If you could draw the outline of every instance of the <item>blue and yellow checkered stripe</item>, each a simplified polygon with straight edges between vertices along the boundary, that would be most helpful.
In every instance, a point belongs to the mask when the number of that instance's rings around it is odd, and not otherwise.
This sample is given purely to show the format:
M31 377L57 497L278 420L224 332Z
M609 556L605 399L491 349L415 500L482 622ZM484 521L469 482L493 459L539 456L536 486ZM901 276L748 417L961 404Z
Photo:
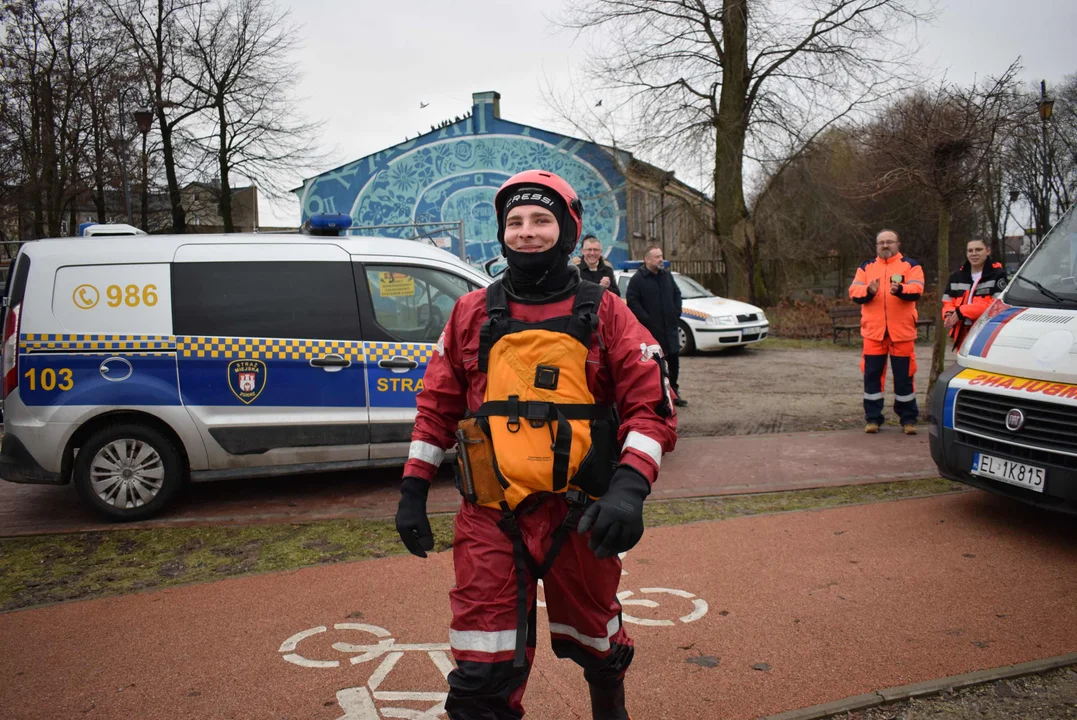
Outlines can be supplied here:
M705 312L693 309L683 308L681 312L682 317L691 317L691 318L705 321L709 316L709 314Z
M179 337L177 341L179 354L184 358L235 359L254 359L309 360L335 353L355 363L364 362L363 342L357 341L308 340L252 338L198 337Z
M68 351L73 354L113 354L117 353L155 355L177 353L184 358L309 360L331 354L337 354L356 363L403 357L422 363L429 362L435 345L426 343L374 342L222 337L145 335L73 334L23 334L20 338L20 349L29 352L47 352Z
M128 352L143 354L157 354L163 351L174 351L176 347L176 338L172 336L146 335L78 334L29 334L21 334L19 346L22 351L49 351L68 350L78 353L86 353L101 352L105 353Z
M430 344L383 342L366 342L365 351L370 362L377 362L381 360L402 357L422 363L428 362L434 351L434 345Z

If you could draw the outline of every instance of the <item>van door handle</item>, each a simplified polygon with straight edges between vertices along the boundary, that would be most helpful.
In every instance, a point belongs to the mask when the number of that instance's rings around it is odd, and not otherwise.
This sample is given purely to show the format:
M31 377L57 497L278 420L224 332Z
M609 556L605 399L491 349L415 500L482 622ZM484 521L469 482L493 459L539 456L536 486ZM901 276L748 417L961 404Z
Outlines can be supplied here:
M308 363L314 367L331 368L345 368L351 366L351 361L338 354L331 354L316 358L312 358Z
M390 359L383 359L378 362L379 367L387 369L413 369L418 367L418 362L402 357L397 357Z

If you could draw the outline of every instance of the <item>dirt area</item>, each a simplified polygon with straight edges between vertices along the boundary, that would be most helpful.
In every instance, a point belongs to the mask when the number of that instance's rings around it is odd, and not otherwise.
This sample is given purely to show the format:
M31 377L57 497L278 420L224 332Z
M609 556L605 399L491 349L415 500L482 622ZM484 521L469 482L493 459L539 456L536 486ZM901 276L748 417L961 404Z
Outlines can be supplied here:
M690 406L680 409L679 431L682 436L754 434L837 429L856 427L864 422L862 399L863 391L859 342L849 345L774 339L741 349L688 356L681 359L680 387ZM931 346L918 346L915 385L923 413L931 354ZM892 411L893 385L887 377L886 398L888 422L897 423Z
M916 699L863 711L836 716L842 720L1062 720L1077 719L1077 668L1065 668L1044 674L999 681L923 699Z

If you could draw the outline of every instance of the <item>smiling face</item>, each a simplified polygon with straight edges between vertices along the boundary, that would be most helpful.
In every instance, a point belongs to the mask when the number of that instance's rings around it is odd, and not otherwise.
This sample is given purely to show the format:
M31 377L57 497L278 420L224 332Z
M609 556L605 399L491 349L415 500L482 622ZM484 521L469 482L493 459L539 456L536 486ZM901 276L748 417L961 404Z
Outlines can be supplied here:
M518 205L510 210L505 221L504 240L509 249L518 252L532 253L545 251L553 247L559 239L559 226L556 218L550 210L536 205Z
M878 234L876 239L877 253L878 257L884 260L891 258L900 251L900 242L896 234L891 231L883 231Z
M988 254L988 250L985 244L982 240L970 240L967 244L967 257L974 271L982 268L985 263Z
M589 267L596 267L602 255L602 247L601 242L596 239L588 239L584 241L581 253L585 261Z

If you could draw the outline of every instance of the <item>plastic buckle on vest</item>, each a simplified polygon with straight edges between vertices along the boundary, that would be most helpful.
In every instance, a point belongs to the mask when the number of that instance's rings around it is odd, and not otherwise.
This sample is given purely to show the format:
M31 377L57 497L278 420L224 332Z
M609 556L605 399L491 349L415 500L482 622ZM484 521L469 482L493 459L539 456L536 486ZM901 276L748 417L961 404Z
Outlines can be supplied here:
M566 491L565 496L566 500L570 506L575 505L585 507L593 502L591 498L582 489L574 488Z

